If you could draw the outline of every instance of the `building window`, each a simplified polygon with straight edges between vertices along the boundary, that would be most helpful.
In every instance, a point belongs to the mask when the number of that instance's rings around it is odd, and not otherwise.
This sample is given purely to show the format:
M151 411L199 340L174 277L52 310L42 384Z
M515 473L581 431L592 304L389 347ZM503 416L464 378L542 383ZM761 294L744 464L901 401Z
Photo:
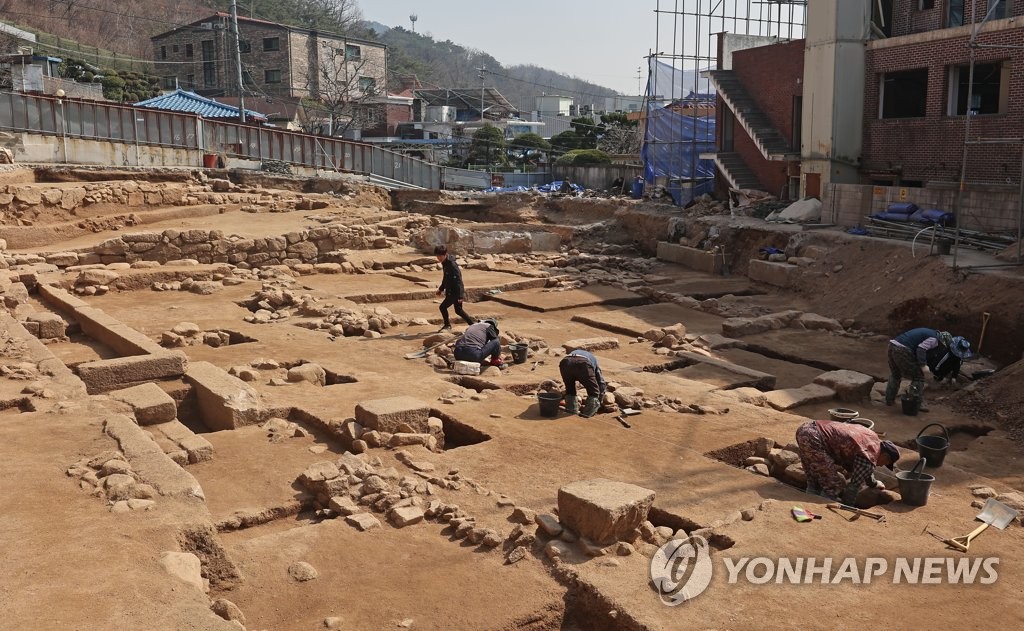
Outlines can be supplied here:
M189 58L193 57L193 44L189 43L185 45L185 55L188 59Z
M1012 12L1011 0L988 0L987 7L987 11L992 12L989 16L989 20L1002 19L1008 17Z
M186 75L186 88L194 91L195 85L195 74Z
M173 45L172 48L172 52L177 53L179 50L179 46L177 45Z
M376 92L376 79L371 77L360 77L358 80L358 84L360 91L366 94L370 94Z
M265 83L269 84L274 83L281 83L281 70L277 69L272 70L265 70Z
M345 59L350 61L357 60L361 59L361 48L358 46L350 44L346 44L345 49Z
M205 40L201 42L203 65L203 79L204 87L209 88L216 87L216 65L214 59L214 42L211 40Z
M276 37L270 38L263 38L263 51L276 51L280 50L280 39Z
M948 0L947 27L956 27L964 25L964 0Z
M924 117L926 113L928 73L927 68L883 74L881 78L881 94L880 115L881 119Z
M168 90L174 90L177 86L177 76L172 75L162 77L161 86L162 88Z
M925 10L929 10L934 8L935 0L919 0L918 5L918 10L924 11Z
M1007 107L1009 64L996 63L992 64L975 64L973 88L969 89L970 73L970 65L954 66L949 69L949 116L961 116L967 113L968 92L971 92L970 110L972 115L985 114L997 114L1005 112Z
M161 46L160 51L161 60L162 59L166 59L167 57L167 50L166 46Z
M247 53L251 52L251 43L246 40L239 40L238 44L239 52L243 53Z
M249 70L243 70L243 84L250 85L255 85L255 82Z

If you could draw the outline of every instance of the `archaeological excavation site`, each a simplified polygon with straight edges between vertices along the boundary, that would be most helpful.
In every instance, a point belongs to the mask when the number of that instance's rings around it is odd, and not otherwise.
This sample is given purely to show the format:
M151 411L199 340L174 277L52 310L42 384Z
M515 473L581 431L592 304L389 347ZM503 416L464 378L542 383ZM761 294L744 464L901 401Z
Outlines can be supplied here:
M687 210L647 199L386 189L358 177L303 178L227 169L0 166L0 292L2 300L0 539L4 542L0 627L8 629L268 630L365 629L511 630L833 628L1024 627L1017 602L1024 582L1024 531L1015 510L1024 510L1024 323L1021 267L958 269L920 243L850 234L837 227L770 224L703 200ZM867 427L898 450L899 459L846 503L812 493L796 430L813 419ZM939 383L927 373L922 398L885 402L890 339L917 326L953 333L972 345L956 379ZM502 361L456 361L453 349L468 325L453 312L451 329L442 329L440 244L460 267L469 317L495 320ZM574 415L559 366L568 353L592 352L606 385L593 416ZM976 516L993 503L1011 512L960 548L949 542L999 518Z

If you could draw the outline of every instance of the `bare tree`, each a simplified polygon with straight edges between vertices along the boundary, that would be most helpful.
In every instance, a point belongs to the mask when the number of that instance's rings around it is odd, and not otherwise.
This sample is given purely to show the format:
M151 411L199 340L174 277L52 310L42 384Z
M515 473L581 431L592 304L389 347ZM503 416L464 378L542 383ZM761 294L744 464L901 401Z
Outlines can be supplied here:
M362 46L335 39L324 39L319 42L317 65L311 68L306 79L309 95L305 102L306 118L302 125L304 131L323 135L340 136L353 129L361 130L376 125L384 103L379 98L384 92L384 49L368 48L364 51Z
M326 24L331 31L335 29L341 34L347 33L362 21L363 17L356 0L297 0L296 5L296 15L303 25L312 29L323 28Z
M597 148L607 153L615 155L634 154L639 154L642 144L642 138L641 131L638 126L613 126L606 128L603 134L597 141Z

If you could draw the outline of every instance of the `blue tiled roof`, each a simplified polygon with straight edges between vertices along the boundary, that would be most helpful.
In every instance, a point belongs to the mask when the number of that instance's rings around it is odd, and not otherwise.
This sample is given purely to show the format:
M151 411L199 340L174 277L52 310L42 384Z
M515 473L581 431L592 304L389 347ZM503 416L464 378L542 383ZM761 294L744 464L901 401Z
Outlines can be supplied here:
M178 89L173 92L135 103L134 106L198 114L207 118L237 118L239 114L239 108L223 104L216 101L185 90ZM267 117L260 113L246 109L247 118L265 121Z

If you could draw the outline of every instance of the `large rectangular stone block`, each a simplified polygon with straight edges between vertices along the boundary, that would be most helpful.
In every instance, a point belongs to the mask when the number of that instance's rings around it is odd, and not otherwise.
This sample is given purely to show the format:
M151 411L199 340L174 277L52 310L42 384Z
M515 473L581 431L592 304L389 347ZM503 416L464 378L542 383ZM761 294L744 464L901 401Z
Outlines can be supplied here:
M828 387L813 383L800 388L796 388L770 391L765 394L767 404L776 410L785 411L803 405L831 401L835 396L835 391Z
M180 352L165 352L158 355L141 355L102 360L80 364L77 368L78 375L86 385L88 392L92 394L106 392L149 381L159 380L181 376L185 371L187 364L186 356Z
M748 267L748 276L751 280L779 287L785 288L791 286L793 277L800 268L794 265L787 263L766 261L758 259L750 259Z
M395 397L365 401L358 404L355 409L356 420L366 428L391 433L397 433L401 424L407 424L415 433L429 433L429 424L430 408L428 404L409 396Z
M716 256L713 252L667 242L659 242L657 246L656 255L658 259L678 264L689 269L710 274L721 274L721 256Z
M563 349L568 353L577 350L584 350L589 352L619 348L619 342L617 338L611 337L602 337L600 338L583 338L570 340L562 344Z
M185 374L185 379L192 385L197 396L198 406L204 422L213 431L235 428L260 422L261 418L260 410L261 406L258 393L246 383L208 362L192 362Z
M154 383L147 383L137 386L112 392L108 395L114 399L125 403L132 407L136 419L141 426L170 421L176 418L177 411L174 399Z
M655 497L654 491L631 484L603 479L591 479L572 483L559 489L558 496L559 517L562 523L581 537L585 537L599 545L608 545L616 541L624 539L646 519Z

